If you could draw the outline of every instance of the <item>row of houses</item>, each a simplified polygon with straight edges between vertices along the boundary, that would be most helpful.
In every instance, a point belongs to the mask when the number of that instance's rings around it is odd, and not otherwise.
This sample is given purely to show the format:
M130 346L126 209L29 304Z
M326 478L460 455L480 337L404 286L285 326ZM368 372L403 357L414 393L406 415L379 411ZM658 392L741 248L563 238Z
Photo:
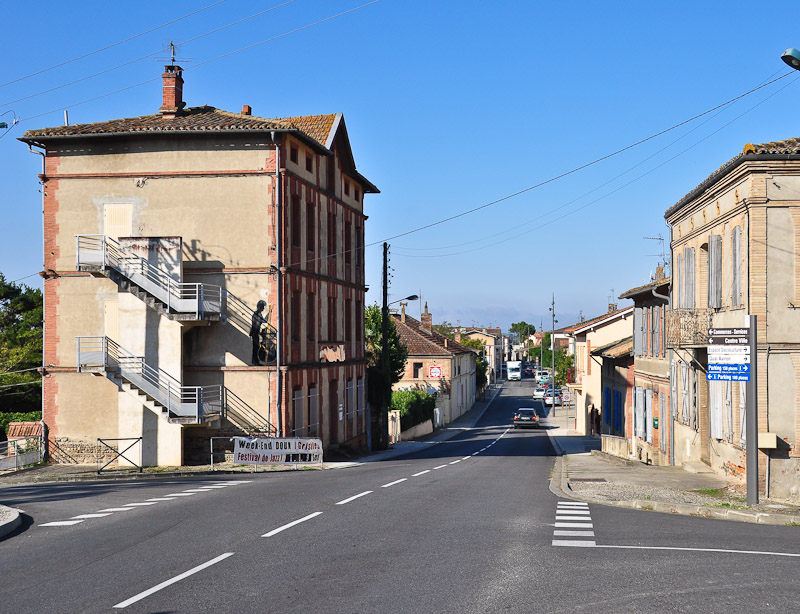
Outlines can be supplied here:
M758 469L760 493L787 501L800 501L800 244L800 138L747 146L664 213L670 230L671 276L660 269L650 282L622 293L619 298L633 300L632 304L558 331L576 358L575 380L569 384L578 402L577 429L582 432L600 431L607 452L653 464L682 466L693 471L704 470L744 478L746 466L746 385L737 381L708 381L708 330L746 327L749 315L757 317L757 347L750 349L756 360L755 378L758 410Z

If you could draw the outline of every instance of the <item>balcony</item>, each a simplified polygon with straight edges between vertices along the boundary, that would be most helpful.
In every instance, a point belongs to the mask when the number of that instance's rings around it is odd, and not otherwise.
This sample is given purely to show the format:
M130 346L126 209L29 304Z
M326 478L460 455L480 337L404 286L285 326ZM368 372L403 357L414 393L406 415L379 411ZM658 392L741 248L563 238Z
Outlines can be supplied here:
M707 309L674 309L666 312L666 347L672 349L707 346L708 341L708 332L711 312Z

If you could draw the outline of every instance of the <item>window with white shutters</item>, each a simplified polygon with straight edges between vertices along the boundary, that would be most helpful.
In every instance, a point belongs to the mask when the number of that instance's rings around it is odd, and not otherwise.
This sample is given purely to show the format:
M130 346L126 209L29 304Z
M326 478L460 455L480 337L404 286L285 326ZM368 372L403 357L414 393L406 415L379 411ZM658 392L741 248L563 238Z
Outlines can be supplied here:
M708 266L708 307L717 309L722 307L722 237L719 235L709 235Z
M686 247L684 251L684 307L691 309L695 308L695 257L694 248Z
M635 419L635 435L641 438L645 438L646 434L645 429L645 397L643 388L638 386L634 388L634 397L635 405L634 409Z
M690 425L690 392L689 369L687 364L683 362L680 363L681 383L681 403L682 407L681 420L682 424L686 425Z
M695 431L699 431L698 410L698 383L696 370L693 368L689 368L690 384L690 425Z
M709 401L709 411L710 437L719 440L723 439L723 406L724 382L713 381L708 383Z
M733 230L732 237L732 244L731 257L732 261L731 290L731 305L737 307L742 305L741 296L741 244L742 230L740 226L736 226Z
M653 392L650 388L645 391L645 414L644 418L645 424L646 439L648 443L653 443L653 409L652 405L653 397Z
M678 379L677 360L671 360L670 367L670 395L671 415L672 419L677 420L678 416L677 407L678 396L677 392L678 388Z
M677 309L685 306L683 303L684 293L682 292L683 272L683 257L682 253L678 253L676 257L675 278L672 283L673 295L673 304Z
M644 328L643 324L644 316L644 310L640 307L635 307L634 310L634 321L633 319L634 337L633 342L634 356L640 356L644 354Z
M667 441L666 432L667 428L666 403L666 399L663 391L659 394L660 402L660 421L659 425L660 431L660 448L662 452L666 452L666 439Z

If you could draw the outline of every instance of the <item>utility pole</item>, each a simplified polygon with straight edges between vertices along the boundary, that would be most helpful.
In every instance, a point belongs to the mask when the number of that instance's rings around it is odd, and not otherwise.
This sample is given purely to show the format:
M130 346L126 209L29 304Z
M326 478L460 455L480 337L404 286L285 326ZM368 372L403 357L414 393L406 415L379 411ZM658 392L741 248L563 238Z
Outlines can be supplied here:
M383 381L383 391L380 410L378 416L378 450L387 450L389 437L388 426L388 391L390 384L390 379L388 371L388 319L389 315L388 306L388 243L384 242L383 247L382 311L381 328L381 369Z
M543 341L544 337L542 335L542 339L540 343L540 353L539 370L543 369ZM544 319L540 318L540 331L543 331L543 320Z
M554 307L555 306L554 299L554 293L553 295L550 309L552 317L551 340L551 366L552 400L553 398L552 407L553 415L555 415L555 374L554 362L555 350L555 342L554 337L555 323L556 323Z

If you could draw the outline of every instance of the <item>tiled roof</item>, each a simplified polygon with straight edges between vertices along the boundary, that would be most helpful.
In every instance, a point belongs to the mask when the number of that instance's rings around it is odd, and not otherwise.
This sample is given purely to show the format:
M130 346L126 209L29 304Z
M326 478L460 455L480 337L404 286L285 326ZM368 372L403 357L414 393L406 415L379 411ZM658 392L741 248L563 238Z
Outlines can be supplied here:
M695 188L688 193L674 205L665 212L665 218L670 216L684 205L701 193L724 175L749 158L747 156L772 155L800 155L800 138L792 138L787 140L756 144L746 143L741 153L737 155L717 169Z
M126 133L186 133L228 131L296 131L304 134L325 148L336 114L288 118L270 119L223 111L210 106L185 108L181 114L168 119L156 114L130 118L116 119L101 122L53 127L27 131L21 140L34 141L60 137L108 135Z
M420 322L406 314L404 323L399 314L392 314L400 339L407 346L409 356L416 355L444 355L451 356L469 352L473 352L473 350L445 337L434 329L429 332L421 326Z
M593 355L611 358L620 358L632 355L633 349L633 337L629 335L629 337L619 340L613 342L593 350L591 353Z
M630 298L643 292L663 286L668 286L670 282L670 278L661 278L663 279L651 281L647 284L626 291L619 295L620 299Z
M561 331L569 333L581 329L628 310L632 308L630 306L623 308L608 312L601 315L563 328Z

